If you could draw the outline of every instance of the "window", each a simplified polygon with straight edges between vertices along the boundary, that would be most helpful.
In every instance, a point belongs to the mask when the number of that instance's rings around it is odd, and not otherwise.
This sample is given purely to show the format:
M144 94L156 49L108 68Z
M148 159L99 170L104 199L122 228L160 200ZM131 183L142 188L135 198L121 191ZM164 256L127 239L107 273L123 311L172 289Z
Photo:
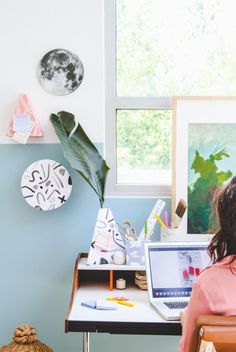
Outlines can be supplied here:
M171 114L170 110L140 110L117 110L116 115L116 133L117 169L117 184L144 184L142 185L155 184L158 179L160 184L171 184L170 176L171 146Z
M181 0L177 1L169 0L105 0L105 42L106 60L105 64L106 74L106 159L111 168L108 182L107 195L124 195L169 196L171 183L171 162L172 108L171 103L173 95L236 95L236 44L234 36L236 29L236 23L234 17L236 10L236 0Z

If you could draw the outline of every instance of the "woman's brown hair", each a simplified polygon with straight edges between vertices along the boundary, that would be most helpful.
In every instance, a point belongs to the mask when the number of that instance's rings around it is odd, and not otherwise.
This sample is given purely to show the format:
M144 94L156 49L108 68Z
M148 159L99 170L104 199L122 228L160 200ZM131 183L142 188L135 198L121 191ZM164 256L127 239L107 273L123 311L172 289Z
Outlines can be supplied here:
M230 255L234 255L231 262L236 258L236 176L234 176L229 183L221 188L216 192L214 200L217 219L218 221L218 228L219 228L208 247L208 251L213 263L220 262L224 258Z

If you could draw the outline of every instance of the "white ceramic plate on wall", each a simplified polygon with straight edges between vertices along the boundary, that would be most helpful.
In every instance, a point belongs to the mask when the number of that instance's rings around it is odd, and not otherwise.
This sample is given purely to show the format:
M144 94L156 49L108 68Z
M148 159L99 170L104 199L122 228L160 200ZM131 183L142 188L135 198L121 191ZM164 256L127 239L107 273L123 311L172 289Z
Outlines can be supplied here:
M59 207L65 203L69 197L71 192L72 186L72 181L70 176L68 172L65 167L56 161L48 159L44 159L35 162L27 167L27 168L23 174L21 181L21 188L23 196L27 203L31 206L40 210L47 211L55 209Z

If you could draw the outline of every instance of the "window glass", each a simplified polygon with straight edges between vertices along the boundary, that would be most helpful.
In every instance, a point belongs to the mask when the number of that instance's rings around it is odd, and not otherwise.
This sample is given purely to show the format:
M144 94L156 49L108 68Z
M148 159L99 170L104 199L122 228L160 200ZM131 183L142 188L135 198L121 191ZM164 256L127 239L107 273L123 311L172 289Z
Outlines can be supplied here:
M236 0L230 0L128 0L117 0L117 41L116 45L117 51L117 96L162 96L185 95L236 95L236 42L235 38L236 28L235 14L236 10Z
M171 125L172 123L170 110L117 110L117 184L171 184Z

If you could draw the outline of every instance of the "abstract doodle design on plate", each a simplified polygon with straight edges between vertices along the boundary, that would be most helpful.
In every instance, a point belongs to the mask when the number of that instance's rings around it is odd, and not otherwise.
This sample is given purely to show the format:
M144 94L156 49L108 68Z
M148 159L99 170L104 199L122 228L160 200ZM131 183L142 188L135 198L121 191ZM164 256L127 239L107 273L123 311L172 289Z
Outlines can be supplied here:
M23 174L21 181L21 188L23 196L29 205L35 208L45 211L52 210L61 206L68 199L71 192L72 186L72 181L70 176L68 172L63 165L54 160L44 159L35 162L28 167Z
M43 89L49 93L56 95L66 95L71 93L78 88L82 81L84 74L84 68L82 63L79 57L75 54L67 50L63 49L55 49L45 54L41 60L38 67L37 72L38 79Z

